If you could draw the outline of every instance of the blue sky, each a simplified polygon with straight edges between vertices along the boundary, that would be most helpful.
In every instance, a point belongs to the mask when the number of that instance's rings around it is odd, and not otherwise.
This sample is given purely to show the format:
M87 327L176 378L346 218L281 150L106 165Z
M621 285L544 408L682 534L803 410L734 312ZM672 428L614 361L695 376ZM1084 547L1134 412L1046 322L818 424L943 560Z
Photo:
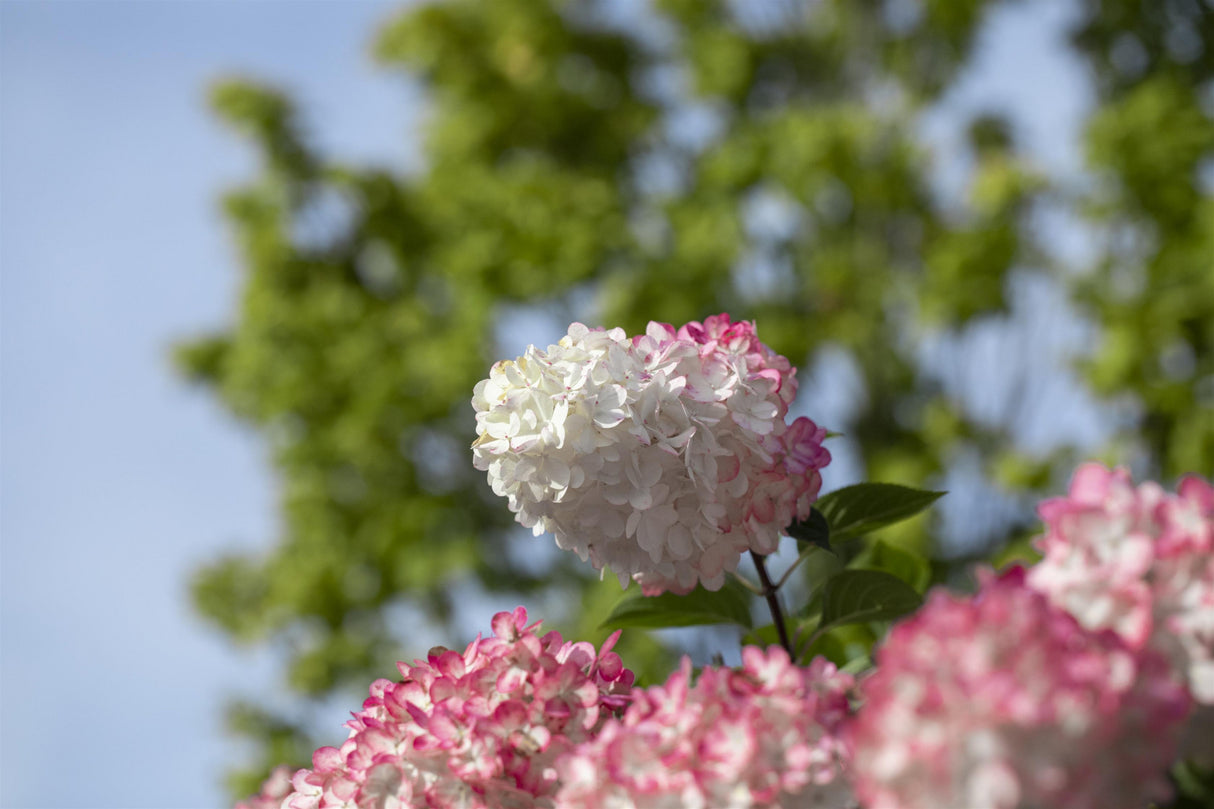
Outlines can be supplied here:
M224 693L249 686L269 690L275 679L268 654L237 651L192 615L184 594L189 571L222 548L260 545L275 536L274 487L257 437L228 418L208 395L181 382L168 364L170 343L230 319L239 281L235 258L218 212L217 195L253 170L249 150L211 120L204 102L205 85L216 76L239 71L281 82L297 93L320 143L343 154L397 164L415 157L407 134L416 105L401 79L374 68L364 54L372 29L394 6L383 3L4 3L0 4L2 98L0 178L2 429L0 597L0 804L6 807L201 807L222 805L218 782L224 763L240 755L221 734L219 712Z
M271 654L235 648L193 616L184 593L189 571L224 548L264 546L276 533L274 481L258 437L229 419L209 396L184 384L169 367L168 350L173 341L222 325L232 316L239 281L237 264L218 212L217 195L253 170L250 152L209 117L203 98L207 81L234 72L270 79L293 91L319 145L346 158L415 165L418 95L397 76L375 68L365 54L373 28L399 4L376 2L42 2L0 1L0 617L0 804L4 807L202 807L221 806L220 772L242 752L220 732L223 695L237 690L271 692L276 678ZM949 117L973 107L1006 107L1021 114L1027 144L1051 171L1074 170L1073 136L1085 103L1083 79L1056 47L1062 6L1045 0L997 16L982 39L982 60L929 126L947 162Z

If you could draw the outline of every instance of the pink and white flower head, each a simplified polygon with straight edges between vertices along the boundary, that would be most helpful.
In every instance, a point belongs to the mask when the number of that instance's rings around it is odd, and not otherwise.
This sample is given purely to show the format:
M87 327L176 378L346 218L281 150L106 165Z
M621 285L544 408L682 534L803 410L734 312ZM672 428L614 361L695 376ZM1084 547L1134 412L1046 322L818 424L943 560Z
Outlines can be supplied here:
M621 719L609 721L597 735L557 764L563 783L556 804L563 809L742 809L768 807L835 808L851 805L851 791L844 779L845 747L838 733L848 713L852 678L820 657L806 668L794 666L783 649L746 647L740 669L706 667L692 685L692 669L687 659L665 684L638 691Z
M528 625L525 609L495 615L492 638L474 640L462 654L439 647L413 666L399 664L403 681L376 680L361 710L347 724L351 735L339 748L327 747L315 751L312 768L298 771L293 778L293 791L282 803L283 809L401 809L418 806L439 809L524 809L550 806L557 787L556 758L594 735L606 719L626 705L634 676L611 649L619 633L612 635L598 652L590 643L564 642L559 633L537 634L539 623Z
M574 323L560 343L541 350L533 346L517 360L498 362L474 391L478 438L473 445L474 465L487 473L494 492L505 497L518 522L539 534L550 531L561 548L573 551L599 569L609 567L625 585L630 578L639 580L648 592L689 591L699 583L717 590L745 551L774 552L782 530L797 518L806 518L821 486L820 471L831 458L821 444L826 432L802 417L787 425L785 418L798 386L790 362L758 341L753 323L734 323L725 314L678 328L653 322L644 334L630 339L621 329L601 330Z
M1162 657L1150 649L1135 651L1113 632L1091 632L1024 583L1024 571L1016 569L998 579L986 577L977 596L963 599L937 590L916 614L895 626L875 656L876 671L859 685L863 702L850 729L856 791L863 805L875 809L963 807L1006 809L1047 806L1059 809L1131 809L1168 795L1165 771L1173 759L1181 727L1191 702Z
M1044 501L1038 509L1047 529L1037 544L1044 557L1029 574L1030 585L1047 594L1054 603L1072 613L1086 628L1115 630L1135 649L1147 645L1163 652L1187 681L1195 700L1207 706L1214 705L1214 487L1193 476L1182 481L1176 495L1151 482L1135 487L1125 469L1110 470L1096 463L1082 465L1073 477L1068 496Z

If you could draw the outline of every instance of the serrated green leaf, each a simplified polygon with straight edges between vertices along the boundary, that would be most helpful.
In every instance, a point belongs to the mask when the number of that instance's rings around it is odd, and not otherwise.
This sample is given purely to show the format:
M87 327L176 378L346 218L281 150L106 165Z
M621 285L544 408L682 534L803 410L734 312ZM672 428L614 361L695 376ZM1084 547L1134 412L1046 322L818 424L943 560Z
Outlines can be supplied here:
M829 526L831 541L836 543L851 539L914 516L929 506L945 493L918 489L887 483L861 483L829 493L818 500L815 507L825 518Z
M854 559L848 567L856 569L884 571L897 577L908 584L919 593L924 593L931 581L931 567L926 559L912 552L878 539Z
M786 530L787 534L798 541L803 542L830 551L830 527L824 515L814 507L805 521L794 521Z
M821 621L818 630L819 635L830 628L848 624L893 620L915 610L922 602L920 595L906 583L892 574L871 570L844 570L829 580L824 588Z
M728 580L720 590L713 592L699 587L687 595L668 593L650 597L637 592L627 595L617 603L600 628L662 628L731 623L750 629L754 626L751 617L752 594L736 581Z

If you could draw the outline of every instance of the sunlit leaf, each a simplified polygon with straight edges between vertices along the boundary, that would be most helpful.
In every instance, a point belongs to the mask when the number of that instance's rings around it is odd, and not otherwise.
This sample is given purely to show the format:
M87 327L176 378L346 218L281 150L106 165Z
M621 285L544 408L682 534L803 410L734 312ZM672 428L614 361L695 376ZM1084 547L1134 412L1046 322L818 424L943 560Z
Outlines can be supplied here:
M925 509L945 493L917 489L889 483L860 483L832 492L820 498L814 506L828 522L831 541L836 543L851 539L914 516Z
M601 626L609 628L657 628L720 624L735 624L748 629L752 628L751 611L752 594L736 581L728 580L720 590L714 592L699 588L686 595L667 593L650 597L637 592L627 595L618 603Z
M878 539L851 562L850 567L854 569L883 571L892 574L908 584L919 593L924 592L931 582L931 567L927 559L912 552Z
M821 621L818 630L819 634L832 627L854 623L893 620L913 611L921 604L922 600L918 593L906 583L892 574L873 570L845 570L830 579L824 589Z

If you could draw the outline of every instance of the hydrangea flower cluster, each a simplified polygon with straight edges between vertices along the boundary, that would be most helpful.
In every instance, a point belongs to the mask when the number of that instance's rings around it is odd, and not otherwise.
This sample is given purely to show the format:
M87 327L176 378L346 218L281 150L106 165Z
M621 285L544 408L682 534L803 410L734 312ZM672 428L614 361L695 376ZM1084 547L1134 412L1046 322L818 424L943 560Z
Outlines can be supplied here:
M1190 699L1162 656L1150 650L1135 651L1113 632L1092 633L1025 584L1024 571L1017 569L996 580L988 577L976 598L960 598L937 591L917 613L894 628L876 656L877 670L859 686L864 702L850 728L856 789L863 804L877 809L968 806L998 809L1044 805L1061 809L1138 807L1169 792L1164 774L1173 756Z
M821 486L820 470L831 458L821 444L826 432L804 417L787 425L785 418L797 388L792 364L759 341L753 323L734 323L724 314L680 327L652 322L644 335L629 338L621 329L601 330L574 323L560 343L542 350L532 346L517 360L498 362L474 390L478 437L473 446L475 467L486 472L494 492L505 497L518 522L539 534L552 532L559 546L619 575L622 585L634 577L652 594L666 590L688 592L699 583L716 590L747 549L766 554L775 551L781 532L796 518L806 518Z
M315 751L312 768L298 771L292 780L293 790L281 803L282 809L399 809L424 806L439 809L524 809L550 807L557 785L556 759L593 735L608 717L626 705L634 676L610 649L619 634L612 635L598 652L587 642L564 642L558 632L537 635L538 623L527 625L527 612L521 607L494 616L492 638L474 640L462 654L439 647L431 651L427 661L399 665L403 681L376 680L360 712L347 724L351 735L340 748L325 747Z
M665 684L634 692L633 701L621 719L609 721L595 737L557 764L564 782L557 799L560 809L604 809L611 807L638 809L741 809L771 807L838 809L852 804L850 789L843 776L846 749L838 733L849 712L848 693L854 681L821 657L805 668L794 666L783 649L744 648L741 669L706 667L693 685L690 663L686 660Z
M1214 705L1214 487L1193 476L1182 481L1176 495L1151 482L1135 487L1125 469L1110 470L1095 463L1082 465L1073 477L1068 497L1045 500L1038 509L1047 529L1037 544L1044 557L1030 572L1029 583L1046 594L1056 605L1071 612L1086 628L1115 630L1133 649L1148 645L1163 652L1187 681L1194 698L1203 705Z

